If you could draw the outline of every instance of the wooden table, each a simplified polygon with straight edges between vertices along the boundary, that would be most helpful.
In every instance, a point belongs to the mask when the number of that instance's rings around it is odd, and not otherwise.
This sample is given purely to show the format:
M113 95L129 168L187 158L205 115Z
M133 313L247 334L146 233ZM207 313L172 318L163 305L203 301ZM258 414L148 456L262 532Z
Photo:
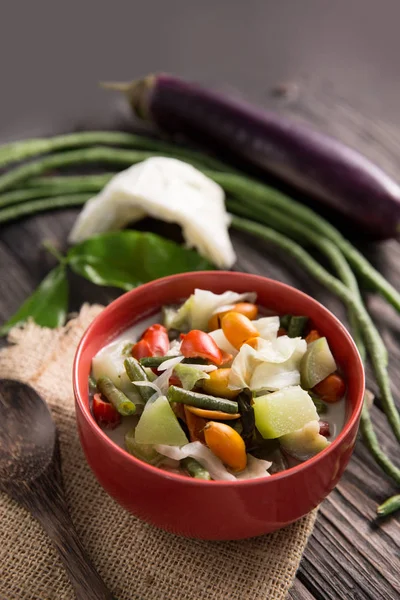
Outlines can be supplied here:
M300 118L358 148L396 177L400 175L400 123L398 40L400 6L397 1L349 0L256 1L236 2L229 0L193 2L186 0L155 1L88 5L74 0L61 6L48 0L24 5L4 0L0 25L0 60L9 57L2 65L0 131L0 141L85 128L113 127L128 122L127 110L116 98L97 89L98 79L124 79L159 70L171 71ZM357 599L388 600L400 597L400 527L398 516L379 524L374 518L376 504L395 492L360 442L342 481L321 507L317 523L289 597L294 600ZM40 247L41 240L50 238L64 243L77 211L69 210L20 221L0 229L0 322L9 317L49 270L51 260ZM238 268L266 275L292 284L319 299L344 319L343 308L276 249L260 243L249 245L246 236L233 235L239 257ZM368 305L389 349L391 378L396 399L400 400L399 344L400 317L376 295L367 296ZM378 245L361 243L362 250L390 281L400 288L400 250L397 242L393 241ZM118 292L102 289L72 278L71 310L77 309L85 301L109 302ZM372 415L383 446L399 464L399 452L380 408L374 407ZM289 93L282 95L282 83L288 84ZM368 385L375 390L371 376Z

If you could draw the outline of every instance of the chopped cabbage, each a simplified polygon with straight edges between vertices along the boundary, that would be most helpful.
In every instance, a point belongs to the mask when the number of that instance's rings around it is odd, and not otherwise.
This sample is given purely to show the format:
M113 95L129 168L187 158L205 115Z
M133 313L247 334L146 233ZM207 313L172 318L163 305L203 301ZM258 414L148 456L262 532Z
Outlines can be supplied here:
M272 462L257 458L250 454L247 454L247 464L245 469L239 473L236 473L236 477L238 480L255 479L266 477L269 477L268 469L272 466Z
M130 381L126 373L124 365L124 361L126 357L122 352L126 346L126 341L119 341L108 345L100 350L92 360L92 370L93 376L96 380L103 376L109 377L114 384L136 405L144 404L143 400L140 395Z
M300 384L300 362L308 347L304 339L298 338L291 338L285 336L269 340L259 339L255 349L244 343L232 364L228 385L232 389L239 389L248 388L254 391L263 390L275 391L288 386Z
M157 370L160 372L160 371L164 371L168 369L173 368L177 365L184 360L184 356L175 356L163 362L158 366Z
M250 383L250 389L254 391L264 390L275 391L286 387L300 384L300 368L301 360L306 351L307 347L305 340L298 338L287 338L287 336L282 336L270 345L280 346L281 351L283 351L281 355L284 360L281 362L271 360L271 355L269 361L264 361L255 367ZM292 352L287 358L288 344L285 339L283 345L278 342L284 338L290 341L290 345ZM276 354L275 359L280 358Z
M193 442L179 448L174 446L163 445L159 444L155 445L155 450L161 454L175 460L181 460L189 456L195 459L209 472L212 479L217 480L235 481L236 477L227 470L220 459L215 456L208 447L207 447L200 442Z
M256 293L245 293L241 294L231 291L227 291L221 294L216 294L207 290L195 289L194 293L186 301L179 309L176 313L174 318L170 318L169 324L169 328L180 329L187 324L189 329L194 329L207 330L208 321L218 308L244 301L254 302L256 298Z
M211 331L209 334L214 340L219 348L225 352L232 355L234 358L238 354L238 350L232 346L221 329L216 329L218 330Z
M174 372L180 380L182 384L182 387L186 390L192 390L195 386L198 381L204 379L209 379L209 375L205 372L194 365L181 364L177 364L174 368Z
M231 389L239 389L250 388L251 378L256 365L260 362L257 356L257 350L256 350L247 344L243 344L241 347L239 352L233 361L229 376L229 383L228 387Z
M278 316L272 316L270 317L263 317L252 321L252 323L256 328L260 334L260 338L267 340L271 340L277 337L277 333L279 329L280 325L280 321Z
M201 255L207 258L220 268L230 268L234 263L236 258L228 232L230 217L225 208L223 188L192 166L182 161L166 157L152 157L115 175L98 195L92 198L85 206L79 216L69 236L69 242L74 243L82 241L96 234L119 229L148 215L166 221L180 224L187 244L197 249Z

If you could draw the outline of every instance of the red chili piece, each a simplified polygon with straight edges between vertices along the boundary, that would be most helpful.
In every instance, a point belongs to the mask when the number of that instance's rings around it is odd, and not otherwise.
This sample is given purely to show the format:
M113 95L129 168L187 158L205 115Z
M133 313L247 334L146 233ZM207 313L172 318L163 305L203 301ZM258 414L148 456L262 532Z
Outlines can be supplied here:
M193 330L186 334L181 334L182 341L180 350L182 355L186 358L202 358L211 362L212 362L218 366L222 363L224 359L221 351L212 337L208 334L200 330Z
M142 358L152 356L164 356L167 352L169 348L169 340L166 328L160 324L154 324L147 329L142 336L142 339L133 346L132 352L132 356L139 360Z
M100 425L113 429L120 423L121 419L120 415L112 404L108 402L103 401L100 394L95 394L93 398L93 414L96 422Z

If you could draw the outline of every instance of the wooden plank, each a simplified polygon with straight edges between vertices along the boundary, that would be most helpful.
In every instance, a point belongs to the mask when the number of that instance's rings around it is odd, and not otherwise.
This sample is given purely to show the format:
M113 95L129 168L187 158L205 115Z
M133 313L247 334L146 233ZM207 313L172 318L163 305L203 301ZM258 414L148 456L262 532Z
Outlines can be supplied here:
M338 487L322 505L314 533L309 542L296 581L288 597L294 600L373 599L396 599L400 594L398 581L399 563L400 524L396 518L381 522L375 521L375 506L397 491L373 461L363 444L359 442L352 460ZM36 286L55 261L41 250L41 241L50 238L64 245L77 211L70 210L59 213L43 215L22 221L2 228L0 248L0 319L5 320ZM338 301L278 250L249 236L233 233L233 239L238 255L237 269L261 274L289 283L310 294L327 306L341 319L346 321L344 308ZM368 128L368 120L358 120L353 110L340 111L332 99L312 97L302 113L299 104L293 110L311 121L317 122L331 133L337 131L342 138L373 154L378 153L381 161L393 166L398 163L391 153L398 145L396 136L384 127L373 129L373 143L363 143L362 136ZM367 301L375 322L382 334L389 350L390 360L389 370L396 401L399 402L400 374L397 365L400 358L400 316L377 295L368 293ZM400 288L400 248L397 242L388 242L381 245L360 243L360 247L379 270ZM71 310L77 310L84 301L107 303L119 294L118 290L100 288L71 275ZM373 420L383 447L399 465L397 445L378 404L373 410ZM146 222L154 231L164 231L158 222ZM368 371L368 385L376 391L370 369ZM380 148L390 148L380 153Z

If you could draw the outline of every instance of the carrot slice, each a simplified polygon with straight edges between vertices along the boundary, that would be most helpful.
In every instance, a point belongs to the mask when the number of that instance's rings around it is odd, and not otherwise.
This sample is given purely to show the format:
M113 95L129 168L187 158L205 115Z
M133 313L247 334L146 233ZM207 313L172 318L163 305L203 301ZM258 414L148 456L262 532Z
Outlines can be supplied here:
M234 420L240 418L240 413L229 414L221 411L217 411L198 408L193 406L185 405L185 412L188 411L193 414L203 418L203 419L222 420Z
M320 338L321 338L321 336L318 331L314 329L315 330L311 330L307 336L306 335L305 341L309 344L315 341Z

